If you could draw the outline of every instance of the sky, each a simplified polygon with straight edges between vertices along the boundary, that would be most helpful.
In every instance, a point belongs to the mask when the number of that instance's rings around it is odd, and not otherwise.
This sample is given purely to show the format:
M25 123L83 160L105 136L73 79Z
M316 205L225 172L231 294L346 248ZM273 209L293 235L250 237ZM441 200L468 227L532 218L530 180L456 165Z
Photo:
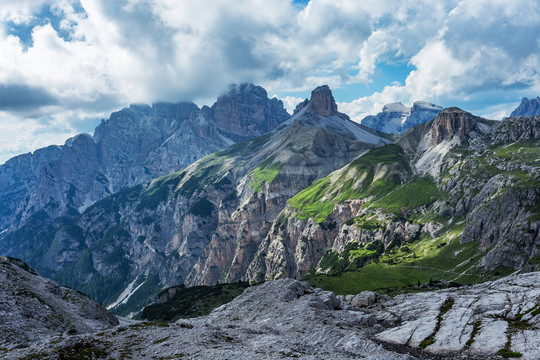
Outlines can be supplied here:
M540 96L540 2L536 0L402 0L398 1L318 0L305 1L281 0L124 0L0 0L0 163L15 155L53 144L63 144L67 138L81 132L92 133L95 126L112 112L134 103L193 101L199 105L210 104L233 83L250 82L265 87L270 95L281 98L289 112L316 87L325 83L332 88L340 110L358 122L367 114L377 114L386 103L401 102L410 107L415 100L431 101L444 107L456 106L491 119L500 119L510 114L523 97Z

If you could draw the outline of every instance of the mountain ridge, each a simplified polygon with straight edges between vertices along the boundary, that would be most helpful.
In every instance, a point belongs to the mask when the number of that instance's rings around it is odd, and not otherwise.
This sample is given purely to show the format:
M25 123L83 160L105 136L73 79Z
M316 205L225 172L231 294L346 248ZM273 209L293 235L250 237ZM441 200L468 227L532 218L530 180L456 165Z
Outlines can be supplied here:
M267 98L266 89L246 83L230 88L229 93L220 96L212 108L204 107L200 109L194 103L156 103L151 106L135 104L111 114L110 118L96 127L94 135L80 134L68 139L63 146L51 146L12 158L0 167L0 200L4 205L0 212L0 231L19 228L34 214L43 209L51 218L70 216L85 209L96 201L129 186L180 170L206 154L220 150L236 142L264 134L284 121L289 117L280 100ZM219 115L222 108L230 109L231 117L225 118Z

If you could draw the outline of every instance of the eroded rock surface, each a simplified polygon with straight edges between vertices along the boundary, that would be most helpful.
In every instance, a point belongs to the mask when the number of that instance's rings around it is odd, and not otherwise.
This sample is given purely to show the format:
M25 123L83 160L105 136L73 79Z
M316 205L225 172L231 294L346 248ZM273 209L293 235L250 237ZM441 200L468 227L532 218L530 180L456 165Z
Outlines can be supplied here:
M43 359L57 359L63 354L85 350L100 358L132 357L139 359L171 359L175 358L198 359L271 359L290 358L313 359L503 359L498 355L510 350L524 359L535 359L539 358L540 318L540 273L536 272L507 278L471 287L397 296L393 299L369 292L337 297L331 292L314 289L305 282L289 279L271 281L249 289L231 302L216 309L207 316L165 324L134 322L92 335L66 336L40 342L27 349L10 351L9 357L15 359L36 356ZM358 306L347 305L358 299Z
M393 315L392 321L397 325L378 334L375 338L389 343L412 346L418 348L424 348L427 353L448 355L458 353L491 356L512 352L524 359L540 359L540 272L535 272L502 279L467 288L401 295L382 303L384 309L375 311L374 316L381 322L389 320L389 314Z
M0 257L0 349L9 349L15 346L25 346L47 337L64 334L77 334L93 332L110 328L119 324L117 318L107 310L94 302L85 295L74 290L62 287L50 280L40 277L35 271L22 261L12 258Z

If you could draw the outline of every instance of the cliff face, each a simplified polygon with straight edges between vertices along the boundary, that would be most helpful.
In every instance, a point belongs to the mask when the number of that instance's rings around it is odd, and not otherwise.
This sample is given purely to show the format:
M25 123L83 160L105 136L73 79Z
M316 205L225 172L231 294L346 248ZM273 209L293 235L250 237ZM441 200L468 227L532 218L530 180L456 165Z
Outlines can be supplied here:
M435 120L432 127L432 135L430 145L432 146L436 146L446 140L448 140L456 136L459 137L463 137L471 133L476 125L476 117L458 108L449 108L444 110L443 110Z
M313 90L311 94L311 106L313 111L319 115L327 117L337 114L337 106L334 99L332 94L328 86L324 85Z
M51 227L49 237L38 238L31 226L26 226L4 239L4 247L13 253L24 254L41 271L71 286L82 289L98 300L129 312L123 301L141 299L130 294L143 287L168 286L183 282L189 285L202 284L213 284L219 281L231 282L244 278L249 265L253 260L262 239L266 237L272 222L284 207L289 198L318 179L345 165L367 150L389 142L337 112L330 116L321 116L310 102L303 110L271 133L233 145L225 150L205 157L184 170L122 191L91 206L74 221ZM47 258L41 258L31 253L29 244L36 241ZM332 95L328 90L319 100L331 104ZM34 229L44 229L36 221Z
M266 90L261 87L257 87L251 84L245 83L237 86L233 86L227 94L219 97L217 101L210 110L215 124L227 132L243 135L247 135L258 136L266 133L274 129L289 118L289 114L284 110L282 102L276 98L268 99Z
M83 211L96 201L130 186L180 170L207 154L223 149L237 141L249 139L269 131L285 121L289 116L278 99L267 99L266 91L262 88L251 84L243 84L231 89L229 93L220 97L211 109L205 108L201 110L193 103L157 103L153 105L134 105L114 113L97 127L93 136L82 134L70 139L62 146L53 146L13 158L0 167L0 198L5 205L0 211L0 231L8 229L14 231L26 223L31 216L43 210L50 219L62 216L71 217Z

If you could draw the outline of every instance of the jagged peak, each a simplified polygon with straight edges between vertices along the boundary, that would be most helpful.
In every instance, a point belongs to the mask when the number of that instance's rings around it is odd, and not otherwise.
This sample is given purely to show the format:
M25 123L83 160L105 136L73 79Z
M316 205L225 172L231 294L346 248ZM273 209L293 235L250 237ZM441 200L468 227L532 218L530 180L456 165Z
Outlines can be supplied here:
M527 97L524 97L519 105L510 115L510 117L534 116L540 115L540 97L538 96L529 100Z
M297 105L293 113L293 116L297 114L299 112L309 104L309 100L306 98L305 100Z
M328 85L323 85L314 89L311 93L311 101L310 99L311 108L314 112L322 116L326 117L338 114L337 107L334 98L330 89Z
M448 107L450 108L443 109L435 119L432 126L432 132L431 145L435 146L446 140L456 136L462 137L467 135L475 128L478 118L470 113L457 107Z
M245 82L238 84L231 84L228 89L227 93L220 96L220 97L234 96L247 93L255 95L259 97L264 98L268 97L267 92L263 87L254 84L249 82ZM218 100L219 102L219 97Z
M72 146L76 145L80 143L94 143L94 139L92 135L85 133L81 133L69 138L65 141L65 146Z

